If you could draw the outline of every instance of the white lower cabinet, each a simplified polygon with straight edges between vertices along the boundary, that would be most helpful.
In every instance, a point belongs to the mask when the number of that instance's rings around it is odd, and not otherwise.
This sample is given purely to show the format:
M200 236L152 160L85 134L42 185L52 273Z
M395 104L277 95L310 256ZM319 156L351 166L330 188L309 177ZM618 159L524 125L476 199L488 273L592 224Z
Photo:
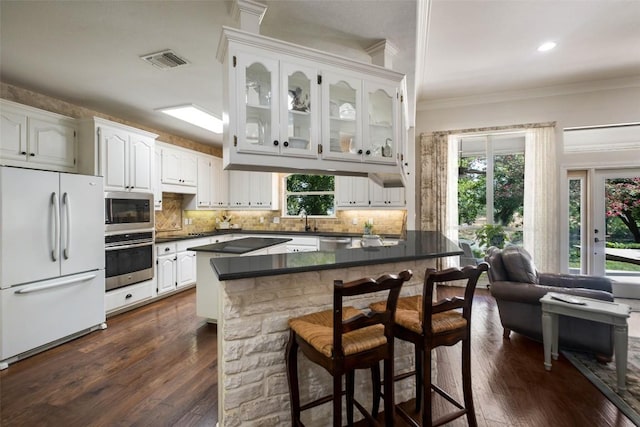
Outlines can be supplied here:
M197 276L196 263L196 252L186 250L190 247L205 245L211 243L212 238L207 237L205 238L190 239L182 241L165 243L156 245L156 266L157 288L157 295L161 295L192 284L196 283Z
M110 314L118 310L124 309L137 303L150 299L154 296L155 279L154 279L121 288L107 292L105 296L105 309L107 314Z

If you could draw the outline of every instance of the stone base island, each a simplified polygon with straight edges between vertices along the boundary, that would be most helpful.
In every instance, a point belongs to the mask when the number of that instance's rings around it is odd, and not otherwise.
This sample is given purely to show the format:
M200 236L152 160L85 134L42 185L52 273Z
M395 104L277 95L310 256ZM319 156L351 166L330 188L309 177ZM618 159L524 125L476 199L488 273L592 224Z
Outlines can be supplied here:
M218 409L219 425L227 427L244 425L265 426L290 425L290 408L285 363L285 348L288 337L288 318L332 308L333 281L337 279L348 281L366 277L376 278L386 273L396 274L409 268L413 273L412 279L403 286L401 296L421 294L425 270L430 267L435 268L437 258L463 254L458 246L438 232L422 231L408 231L406 238L397 245L336 250L332 252L302 252L252 256L216 257L212 252L209 260L213 275L197 283L197 294L213 295L210 304L217 304L218 366ZM331 378L329 374L303 357L299 357L300 394L302 403L331 393ZM303 420L306 426L324 426L331 417L331 405L327 404L303 412ZM395 368L397 373L413 369L413 348L397 339ZM370 407L371 400L369 371L356 373L356 398ZM396 383L396 402L412 399L414 392L413 379ZM361 309L386 296L382 294L365 299L351 300L349 304ZM207 256L205 251L198 251L199 260Z

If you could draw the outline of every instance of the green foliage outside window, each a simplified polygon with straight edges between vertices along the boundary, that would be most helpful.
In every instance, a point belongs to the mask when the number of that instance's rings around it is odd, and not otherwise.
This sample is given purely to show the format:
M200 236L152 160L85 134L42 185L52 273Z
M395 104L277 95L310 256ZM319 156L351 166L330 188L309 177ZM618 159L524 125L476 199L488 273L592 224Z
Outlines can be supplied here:
M297 216L303 209L310 216L333 216L335 212L335 177L331 175L315 175L293 174L285 177L285 190L286 210L285 215L290 216Z

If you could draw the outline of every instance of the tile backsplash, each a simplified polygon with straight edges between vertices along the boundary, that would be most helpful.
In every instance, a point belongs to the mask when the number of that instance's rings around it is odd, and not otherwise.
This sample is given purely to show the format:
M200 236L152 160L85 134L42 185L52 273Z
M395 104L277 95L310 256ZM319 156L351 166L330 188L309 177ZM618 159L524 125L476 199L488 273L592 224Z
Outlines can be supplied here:
M163 193L163 211L156 211L156 231L157 237L212 231L216 229L217 222L223 214L231 217L231 224L237 224L241 229L279 232L296 231L304 231L305 220L297 217L282 217L280 211L247 210L187 211L182 210L183 203L185 195L170 193ZM364 223L369 220L373 220L373 233L380 234L401 234L403 225L406 220L406 210L338 210L335 218L326 218L318 219L310 217L308 223L312 229L317 228L317 231L357 233L363 232Z

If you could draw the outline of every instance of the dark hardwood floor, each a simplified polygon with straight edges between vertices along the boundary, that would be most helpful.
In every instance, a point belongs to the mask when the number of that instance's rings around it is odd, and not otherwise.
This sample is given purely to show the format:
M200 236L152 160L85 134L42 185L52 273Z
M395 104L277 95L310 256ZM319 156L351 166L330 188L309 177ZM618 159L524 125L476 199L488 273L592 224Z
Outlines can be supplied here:
M108 319L108 330L98 331L14 364L0 374L0 426L10 426L215 426L217 418L216 328L195 316L195 292L190 290L144 307ZM504 341L495 302L487 291L478 289L474 303L473 328L473 386L479 426L633 426L631 422L562 356L554 363L552 372L544 371L542 345L516 334ZM461 397L461 383L459 375L459 345L438 350L439 383ZM437 415L450 406L437 399L434 409ZM466 420L461 419L448 424L452 426L466 426ZM446 296L447 290L440 287L440 296Z

